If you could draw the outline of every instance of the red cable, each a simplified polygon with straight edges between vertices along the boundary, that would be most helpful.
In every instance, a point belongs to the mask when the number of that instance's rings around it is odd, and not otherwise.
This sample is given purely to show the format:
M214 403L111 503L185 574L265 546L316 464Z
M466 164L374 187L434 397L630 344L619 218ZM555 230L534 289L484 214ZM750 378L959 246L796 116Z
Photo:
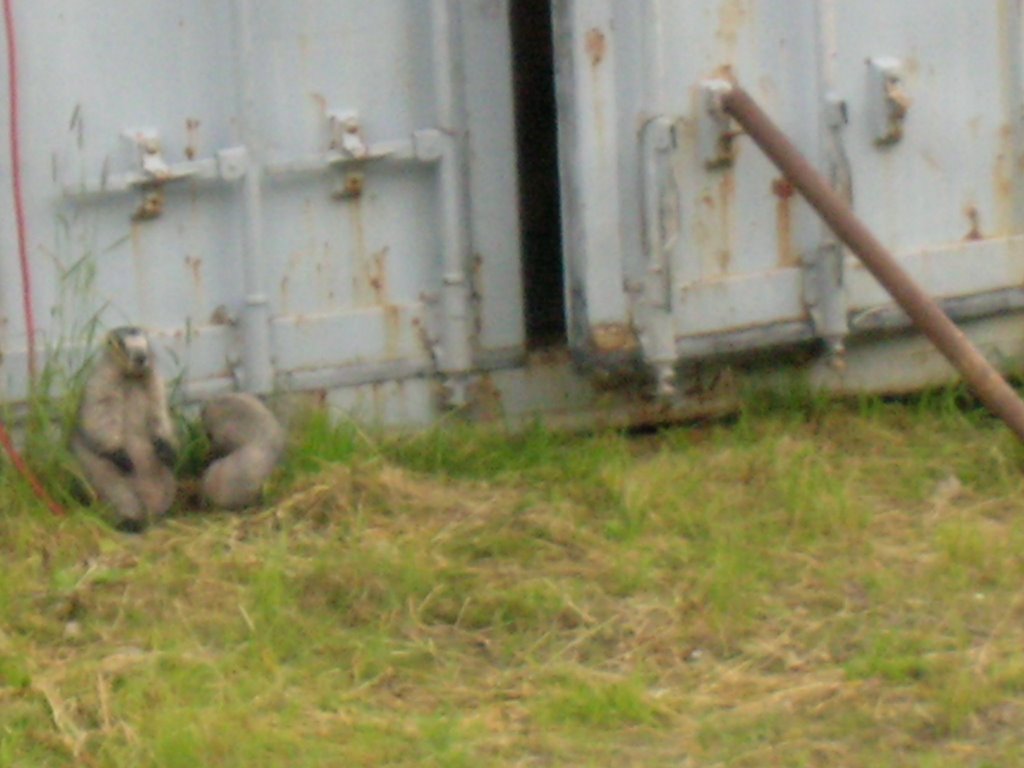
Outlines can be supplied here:
M16 449L6 428L0 422L0 443L17 471L25 478L38 498L47 506L52 513L58 516L65 516L65 511L47 492L41 483L25 462L23 458Z
M36 332L31 285L31 271L28 259L27 230L24 208L21 166L19 118L20 108L19 98L16 39L13 14L12 0L3 0L5 26L7 41L7 54L9 89L10 147L13 192L22 287L22 296L27 338L27 359L30 385L35 381L37 371L35 345Z
M15 33L12 5L12 0L3 0L6 36L9 89L10 147L13 192L22 286L22 293L27 339L27 351L29 386L33 385L36 377L35 324L31 285L31 271L29 267L21 169L18 78ZM6 428L0 422L0 443L15 468L27 481L35 494L55 515L63 516L65 511L49 494L18 452Z

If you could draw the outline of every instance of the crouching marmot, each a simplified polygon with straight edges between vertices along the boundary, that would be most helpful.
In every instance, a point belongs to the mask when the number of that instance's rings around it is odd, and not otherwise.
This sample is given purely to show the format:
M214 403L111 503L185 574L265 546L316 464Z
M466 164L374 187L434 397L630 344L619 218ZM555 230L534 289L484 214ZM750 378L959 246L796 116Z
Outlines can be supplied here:
M176 443L162 379L155 369L150 341L143 330L133 327L121 327L107 333L104 351L86 380L71 446L86 479L100 499L113 507L120 529L135 531L142 530L151 518L165 514L175 498L176 484L173 469L176 462Z
M227 509L239 509L259 503L264 484L283 456L285 448L285 431L267 407L255 396L243 393L231 393L212 399L202 408L202 423L209 437L214 455L219 457L207 468L202 478L201 489L206 500L215 506Z

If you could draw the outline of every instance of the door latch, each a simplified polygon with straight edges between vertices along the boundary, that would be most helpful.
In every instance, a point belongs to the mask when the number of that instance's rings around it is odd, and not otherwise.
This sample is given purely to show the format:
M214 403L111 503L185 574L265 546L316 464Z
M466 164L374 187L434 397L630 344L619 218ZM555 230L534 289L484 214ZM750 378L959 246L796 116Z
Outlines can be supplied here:
M700 85L702 108L698 121L698 140L705 167L709 170L717 170L731 167L735 159L735 140L742 132L731 116L727 114L722 105L722 97L733 87L727 80L718 79L705 81Z
M875 145L886 146L899 142L903 138L905 121L912 101L903 86L903 61L890 57L868 58L869 94L869 109Z

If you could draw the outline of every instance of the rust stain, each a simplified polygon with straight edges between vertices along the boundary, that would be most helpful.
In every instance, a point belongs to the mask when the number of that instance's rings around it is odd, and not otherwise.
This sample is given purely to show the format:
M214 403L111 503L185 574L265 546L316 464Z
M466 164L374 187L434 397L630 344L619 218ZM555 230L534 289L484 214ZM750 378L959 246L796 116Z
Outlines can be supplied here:
M365 188L365 174L362 172L350 172L345 174L340 184L332 193L332 197L337 200L349 200L358 198L362 196Z
M367 249L365 229L362 210L362 198L353 198L347 202L349 213L349 235L353 248L352 264L353 298L356 307L366 307L381 303L379 295L373 284L375 255L368 254Z
M738 150L737 137L743 135L743 131L733 122L731 127L719 133L716 137L714 150L712 156L705 158L705 167L709 170L726 170L734 166L737 158ZM727 63L716 68L712 74L712 78L734 83L736 79L732 66ZM703 105L699 105L698 109L704 109ZM696 91L693 97L697 97Z
M997 234L1007 234L1012 232L1014 228L1014 210L1015 186L1014 175L1015 145L1013 127L1004 124L999 131L999 152L996 157L993 169L993 183L996 209L995 213Z
M700 187L694 191L693 207L696 212L692 225L693 236L697 254L697 263L692 269L691 280L706 279L729 271L735 235L733 229L736 177L733 169L727 168L713 174L702 174ZM692 146L698 142L697 128L694 122L682 122L686 141ZM730 68L724 67L719 72L728 72ZM693 95L695 99L699 96L695 91Z
M470 385L470 400L473 418L482 422L496 422L504 417L503 395L490 373L485 372Z
M302 245L290 254L284 274L296 277L300 283L310 278L314 282L310 288L316 294L317 306L323 308L329 306L333 289L336 285L336 260L331 257L328 242L320 241L320 228L317 213L317 208L312 198L307 197L303 199L301 218L303 236ZM297 310L312 312L316 311L307 298ZM282 290L286 290L286 284L282 281Z
M436 340L427 326L420 317L414 316L411 321L412 328L414 336L418 341L426 355L432 360L436 366L437 362Z
M198 154L199 142L198 132L200 125L200 121L195 118L186 118L186 140L185 155L188 160L194 160Z
M778 265L784 267L796 266L799 261L793 244L793 230L791 201L795 195L795 190L789 181L784 178L777 178L772 183L772 193L777 198L776 209L777 239Z
M607 38L600 28L590 28L585 37L585 49L590 60L591 66L595 68L599 66L605 58L607 51Z
M921 156L930 169L937 172L942 172L942 167L940 162L930 151L926 150L921 153Z
M972 204L966 207L964 212L968 219L970 228L964 239L970 241L985 239L981 231L980 222L980 214L976 206Z
M383 312L385 332L385 357L392 359L399 357L400 352L401 326L401 313L399 307L393 304L385 304L383 307Z
M638 348L638 340L633 329L629 325L614 323L605 323L592 326L590 330L592 345L595 351L602 354L607 353L630 353Z
M772 191L775 196L781 199L787 199L792 198L795 194L795 190L791 183L786 178L778 178L773 181L772 186Z
M133 213L131 218L133 223L150 221L160 217L163 213L165 198L162 188L158 187L144 192L138 206Z
M367 265L368 269L367 279L378 304L389 304L388 262L389 248L385 247L371 254Z
M1001 86L1002 114L1008 116L1009 122L1002 125L1000 131L1000 155L997 160L994 172L996 199L996 223L1001 233L1014 233L1020 226L1019 210L1021 190L1019 182L1021 141L1024 137L1020 114L1020 99L1018 77L1014 74L1019 71L1020 44L1019 33L1019 2L1015 0L1002 0L997 3L999 25L998 46L999 64L997 68Z
M201 291L203 287L203 280L202 269L203 263L201 258L185 255L185 263L191 273L193 282L196 288Z
M717 66L712 74L715 79L720 79L734 84L738 81L732 64L727 63Z
M748 0L727 0L719 4L716 37L726 49L734 49L738 42L740 33L749 20L751 12L751 7Z
M471 300L476 310L473 314L474 329L477 335L483 334L483 312L479 310L483 302L483 266L484 260L482 255L478 252L473 254L471 269Z
M315 107L319 114L325 117L327 110L327 100L323 93L317 92L311 92L309 95Z
M595 72L594 81L594 91L592 99L593 113L593 121L597 137L597 141L602 157L607 144L606 135L605 99L600 78L596 76L597 69L607 55L607 38L603 31L595 27L587 32L584 43L585 50L591 65L591 69Z
M234 322L226 306L222 305L218 305L211 314L208 322L213 325L228 326L233 325Z
M735 174L729 170L723 174L718 186L718 206L720 235L719 246L715 255L718 268L722 274L727 274L730 270L732 254L733 224L733 214L735 195Z

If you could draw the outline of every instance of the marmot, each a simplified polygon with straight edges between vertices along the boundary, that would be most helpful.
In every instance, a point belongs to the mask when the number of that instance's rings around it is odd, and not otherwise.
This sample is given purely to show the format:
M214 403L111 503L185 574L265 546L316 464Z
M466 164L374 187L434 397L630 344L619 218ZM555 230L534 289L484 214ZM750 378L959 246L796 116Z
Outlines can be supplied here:
M141 531L151 518L165 514L175 498L176 482L173 471L177 455L177 444L168 408L163 380L155 369L150 342L144 331L135 327L121 327L107 333L103 352L86 381L71 446L87 480L99 498L114 508L121 530Z
M285 431L268 408L255 396L243 393L230 393L210 400L202 409L202 423L210 439L212 450L216 458L203 474L201 485L203 496L215 506L227 509L240 509L257 503L260 499L264 483L282 458L285 450Z

